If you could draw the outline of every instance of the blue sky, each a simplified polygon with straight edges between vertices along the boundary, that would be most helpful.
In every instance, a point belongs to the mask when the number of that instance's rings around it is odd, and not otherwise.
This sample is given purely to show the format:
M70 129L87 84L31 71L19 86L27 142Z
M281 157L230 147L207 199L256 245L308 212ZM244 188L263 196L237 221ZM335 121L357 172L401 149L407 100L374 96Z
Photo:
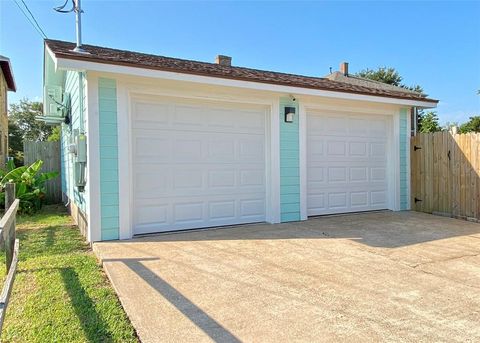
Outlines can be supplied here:
M349 61L351 72L382 66L393 66L400 72L406 84L420 84L430 96L440 100L438 111L441 123L466 121L470 115L480 114L480 97L476 93L480 86L480 2L431 2L345 2L341 1L331 2L247 2L219 1L215 2L117 1L82 0L84 43L211 62L218 53L233 56L233 64L240 66L317 76L327 75L331 66L336 71L340 62ZM10 94L10 102L24 97L40 100L42 92L42 80L43 46L42 39L22 15L13 0L0 0L0 54L10 58L13 65L18 91ZM61 5L64 0L48 1L24 0L49 38L75 41L74 15L54 12L51 8Z

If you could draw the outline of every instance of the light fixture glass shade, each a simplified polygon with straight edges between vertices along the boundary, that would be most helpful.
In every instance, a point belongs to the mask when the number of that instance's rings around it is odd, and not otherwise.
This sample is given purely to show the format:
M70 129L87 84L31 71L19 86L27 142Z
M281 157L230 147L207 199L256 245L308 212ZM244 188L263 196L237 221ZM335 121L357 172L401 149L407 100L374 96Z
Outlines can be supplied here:
M285 122L290 123L292 123L294 121L295 109L296 111L295 107L285 107L285 119L284 117Z

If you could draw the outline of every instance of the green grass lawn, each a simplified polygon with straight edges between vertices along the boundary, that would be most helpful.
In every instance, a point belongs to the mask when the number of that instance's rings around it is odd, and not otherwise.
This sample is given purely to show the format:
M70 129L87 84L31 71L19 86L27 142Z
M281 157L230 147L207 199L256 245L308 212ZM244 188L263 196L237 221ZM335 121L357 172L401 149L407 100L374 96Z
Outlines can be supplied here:
M107 278L103 272L92 252L62 206L58 206L45 206L40 213L33 216L18 217L17 222L17 236L20 240L20 260L12 294L1 338L1 342L138 342L136 335ZM4 252L0 260L2 286L5 272Z

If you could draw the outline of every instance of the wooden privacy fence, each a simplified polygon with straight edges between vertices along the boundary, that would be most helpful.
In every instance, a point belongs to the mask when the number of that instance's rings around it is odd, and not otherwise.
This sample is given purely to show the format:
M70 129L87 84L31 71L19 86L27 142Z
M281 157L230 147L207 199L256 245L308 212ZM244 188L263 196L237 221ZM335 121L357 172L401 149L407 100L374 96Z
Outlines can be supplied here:
M19 245L19 241L16 237L16 215L19 204L19 200L15 198L15 185L11 183L6 185L6 192L5 207L6 211L0 222L0 245L5 248L7 274L0 297L0 333L1 333L6 312L15 277L18 261Z
M24 164L28 165L38 160L43 160L43 164L41 172L61 172L61 166L60 143L59 141L55 142L42 142L24 141ZM50 203L59 203L62 201L61 176L47 181L45 185L46 189L46 200Z
M438 132L436 133L421 133L411 139L411 183L412 189L411 204L412 210L438 214L475 221L480 221L480 133L454 134L447 132Z

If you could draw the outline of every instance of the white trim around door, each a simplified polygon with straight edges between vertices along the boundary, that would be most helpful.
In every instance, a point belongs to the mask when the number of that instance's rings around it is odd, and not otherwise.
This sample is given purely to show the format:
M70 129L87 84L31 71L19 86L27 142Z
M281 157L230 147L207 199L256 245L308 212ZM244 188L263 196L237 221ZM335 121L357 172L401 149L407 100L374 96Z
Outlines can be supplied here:
M134 159L132 157L133 152L132 119L132 108L136 100L144 98L155 99L163 96L159 94L145 94L139 90L137 86L132 86L127 83L117 82L119 100L118 113L119 137L123 137L119 141L119 177L120 197L119 201L120 215L120 239L130 239L134 234L133 230L134 224L134 208L133 199L134 195L133 178ZM210 103L214 102L227 104L231 105L236 103L242 106L252 106L257 107L262 106L265 112L265 192L265 215L261 220L272 223L279 222L279 200L279 180L278 169L279 164L278 147L279 125L278 116L272 114L278 111L278 99L266 99L262 102L256 101L249 103L244 99L231 99L203 100L197 97L190 97L183 95L175 98L181 100ZM169 93L167 97L173 97ZM149 88L150 93L152 88Z

